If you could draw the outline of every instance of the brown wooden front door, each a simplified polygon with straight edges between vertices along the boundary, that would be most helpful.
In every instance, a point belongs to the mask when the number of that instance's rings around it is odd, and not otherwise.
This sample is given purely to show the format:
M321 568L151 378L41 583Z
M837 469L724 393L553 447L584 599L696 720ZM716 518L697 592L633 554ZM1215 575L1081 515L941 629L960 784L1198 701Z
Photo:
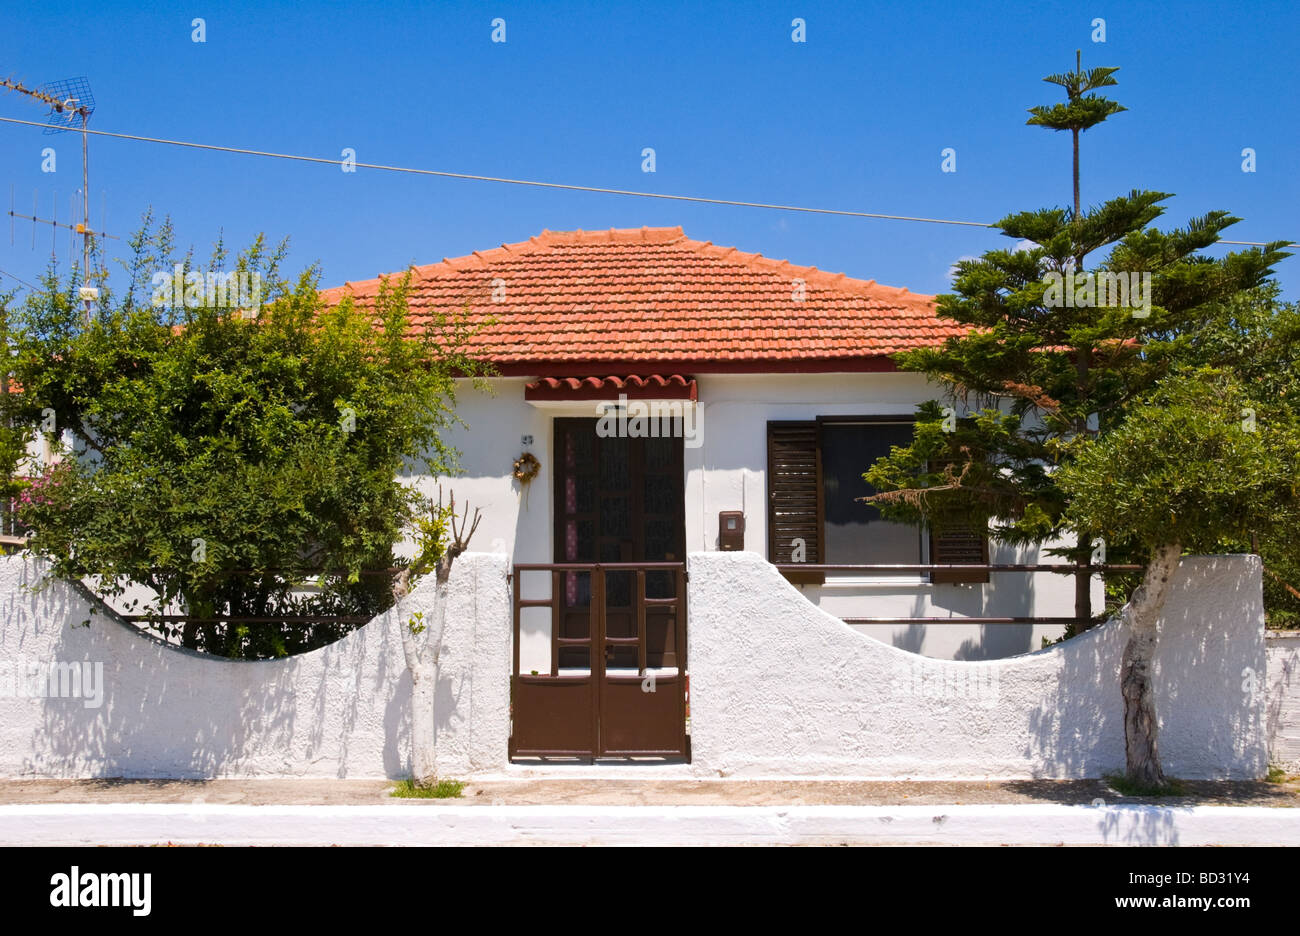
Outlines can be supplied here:
M685 559L683 442L680 434L667 438L598 437L596 419L564 418L555 420L556 448L555 562L679 562ZM608 571L606 578L605 613L606 636L614 639L636 637L634 572ZM587 637L592 577L586 572L565 574L561 615L562 637ZM651 607L647 609L647 665L655 668L677 666L672 611ZM651 600L675 597L672 573L647 571L646 597ZM606 667L620 669L637 666L635 648L607 647Z
M599 584L593 571L565 571L559 576L558 637L583 643L557 646L558 671L578 674L587 669L595 682L597 713L596 754L673 753L684 746L685 628L684 575L674 570L604 568ZM559 418L555 420L555 563L622 563L685 562L683 442L680 431L664 437L600 437L595 418ZM646 676L654 674L653 693L645 692Z

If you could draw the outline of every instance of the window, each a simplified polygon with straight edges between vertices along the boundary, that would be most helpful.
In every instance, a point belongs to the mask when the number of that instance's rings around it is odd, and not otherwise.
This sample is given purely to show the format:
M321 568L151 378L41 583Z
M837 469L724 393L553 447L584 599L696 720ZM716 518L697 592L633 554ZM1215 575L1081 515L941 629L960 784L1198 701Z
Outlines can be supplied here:
M895 445L908 445L912 438L912 423L823 422L821 428L824 552L827 564L902 564L922 562L922 531L916 527L883 519L878 508L858 499L877 493L862 477L867 468Z
M955 531L927 538L920 528L883 519L878 509L857 499L876 493L861 476L872 463L889 452L891 446L908 444L913 436L911 419L861 417L857 418L825 418L809 421L774 421L768 423L769 560L776 563L867 565L872 564L924 564L928 538L930 560L938 564L977 564L987 562L986 538L973 531ZM987 581L987 572L956 570L932 573L933 583ZM822 582L825 576L815 572L787 572L788 577L795 582Z

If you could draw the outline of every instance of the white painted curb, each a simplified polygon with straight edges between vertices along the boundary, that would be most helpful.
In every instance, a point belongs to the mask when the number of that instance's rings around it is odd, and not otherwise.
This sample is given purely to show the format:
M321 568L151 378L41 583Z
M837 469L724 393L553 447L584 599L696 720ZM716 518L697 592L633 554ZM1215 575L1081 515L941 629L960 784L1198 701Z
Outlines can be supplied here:
M183 843L221 843L231 845L482 845L536 843L634 845L820 844L852 843L865 844L1300 845L1300 808L1118 805L774 806L466 806L400 802L391 804L338 806L316 805L256 806L204 804L57 804L0 806L0 845L61 845Z

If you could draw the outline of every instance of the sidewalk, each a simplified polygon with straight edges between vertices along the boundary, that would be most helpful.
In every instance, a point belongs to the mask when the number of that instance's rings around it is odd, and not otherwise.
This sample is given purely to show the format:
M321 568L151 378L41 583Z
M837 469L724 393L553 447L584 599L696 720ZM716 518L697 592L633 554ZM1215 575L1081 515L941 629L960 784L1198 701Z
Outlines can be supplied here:
M1188 795L1156 801L1119 796L1102 781L921 782L511 779L468 784L461 799L419 800L388 797L391 782L374 780L67 781L0 780L0 845L139 845L162 844L289 845L811 845L824 844L881 845L1300 845L1300 796L1295 785L1254 782L1189 783Z
M536 778L468 781L461 798L448 800L399 800L388 796L394 781L314 779L130 780L0 780L0 804L203 803L237 805L349 805L414 803L419 805L496 806L586 805L591 806L839 806L1091 804L1099 798L1112 805L1300 807L1300 776L1282 784L1259 781L1186 781L1187 795L1155 798L1123 797L1102 780L948 781L740 780L736 779L670 780Z

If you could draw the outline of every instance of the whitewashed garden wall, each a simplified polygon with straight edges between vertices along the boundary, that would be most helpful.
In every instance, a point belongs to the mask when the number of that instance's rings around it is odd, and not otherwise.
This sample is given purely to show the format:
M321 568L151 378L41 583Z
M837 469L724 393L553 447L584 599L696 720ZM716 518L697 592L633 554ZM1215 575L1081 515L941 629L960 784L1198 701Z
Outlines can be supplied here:
M1300 633L1293 631L1273 634L1266 640L1268 665L1268 691L1267 730L1270 740L1270 762L1290 773L1300 774Z
M708 552L690 555L689 634L693 762L682 775L961 778L1087 777L1123 767L1123 730L1117 674L1125 633L1116 621L1046 650L998 661L958 662L921 657L877 641L811 605L757 554ZM38 563L17 555L0 559L0 777L400 777L409 774L410 687L397 628L416 611L427 610L433 582L416 589L400 606L330 647L281 661L237 662L202 656L141 635L78 588L58 581L37 592ZM1161 752L1168 773L1187 778L1261 777L1268 765L1268 733L1284 682L1296 680L1265 655L1259 563L1255 557L1227 556L1184 560L1162 626L1157 675ZM491 777L524 769L508 764L510 625L506 556L468 553L456 563L437 700L441 775ZM27 668L74 662L91 666L78 698L53 698L12 691Z
M229 661L167 645L118 620L79 590L59 581L36 593L24 588L39 582L38 563L15 556L0 558L0 680L31 665L47 673L52 662L89 661L102 664L102 698L48 698L0 694L0 776L107 777L398 777L410 775L410 685L397 628L417 611L430 611L434 577L426 579L397 607L339 641L317 651L276 661ZM466 554L455 564L437 697L440 771L449 777L502 768L508 737L509 614L505 556Z
M929 659L874 641L809 604L762 558L748 553L709 553L690 557L692 741L696 769L721 775L805 775L940 778L1095 777L1124 767L1124 735L1118 675L1126 630L1113 620L1074 639L1030 654L994 661L964 662ZM1163 619L1156 661L1157 710L1161 719L1160 752L1167 774L1186 778L1262 777L1266 769L1264 632L1260 563L1254 555L1186 558L1180 566Z

